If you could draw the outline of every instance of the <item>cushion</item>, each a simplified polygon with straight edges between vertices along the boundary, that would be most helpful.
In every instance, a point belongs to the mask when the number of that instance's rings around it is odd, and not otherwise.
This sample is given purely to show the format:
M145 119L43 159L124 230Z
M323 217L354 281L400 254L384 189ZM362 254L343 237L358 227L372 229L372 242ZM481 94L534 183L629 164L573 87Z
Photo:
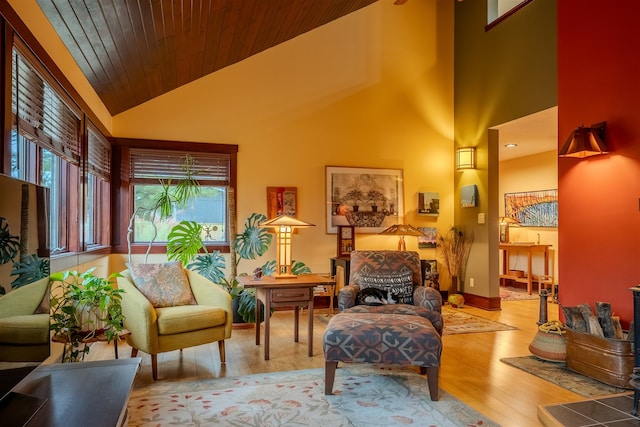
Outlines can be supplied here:
M368 274L362 273L360 276L360 285L361 289L372 287L380 289L386 293L390 292L395 303L413 304L413 273L410 271L395 273L388 273Z
M155 308L168 307L197 304L190 287L187 276L179 262L168 262L170 263L152 264L126 264L136 287L151 303Z

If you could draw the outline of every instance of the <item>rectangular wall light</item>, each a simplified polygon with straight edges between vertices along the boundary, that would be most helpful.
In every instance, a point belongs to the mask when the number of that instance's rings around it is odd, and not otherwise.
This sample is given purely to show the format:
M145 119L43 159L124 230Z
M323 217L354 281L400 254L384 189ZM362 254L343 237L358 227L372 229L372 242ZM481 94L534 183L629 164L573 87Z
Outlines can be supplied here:
M461 147L456 149L456 170L472 169L476 168L476 147Z

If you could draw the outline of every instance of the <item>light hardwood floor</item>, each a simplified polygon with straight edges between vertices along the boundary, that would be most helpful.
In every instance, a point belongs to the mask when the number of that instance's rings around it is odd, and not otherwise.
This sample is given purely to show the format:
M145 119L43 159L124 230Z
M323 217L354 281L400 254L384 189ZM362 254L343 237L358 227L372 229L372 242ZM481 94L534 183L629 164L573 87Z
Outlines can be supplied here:
M537 416L537 405L557 404L582 400L581 396L500 362L500 358L529 355L528 346L536 333L539 310L538 300L502 302L502 311L486 311L469 307L461 308L466 312L517 327L518 330L497 332L448 335L443 337L443 352L439 387L503 426L541 426ZM321 344L326 322L319 318L328 310L316 310L314 326L314 357L307 357L306 310L301 317L300 342L293 343L293 311L276 311L272 317L270 360L264 361L263 346L255 346L255 329L233 329L232 338L226 341L227 363L220 365L217 343L158 355L159 381L183 381L271 372L325 367ZM99 343L93 345L87 360L113 359L113 345ZM138 353L142 358L142 367L135 384L140 385L152 382L149 355ZM548 304L549 320L557 319L558 305ZM119 346L120 357L128 357L131 349L122 342Z

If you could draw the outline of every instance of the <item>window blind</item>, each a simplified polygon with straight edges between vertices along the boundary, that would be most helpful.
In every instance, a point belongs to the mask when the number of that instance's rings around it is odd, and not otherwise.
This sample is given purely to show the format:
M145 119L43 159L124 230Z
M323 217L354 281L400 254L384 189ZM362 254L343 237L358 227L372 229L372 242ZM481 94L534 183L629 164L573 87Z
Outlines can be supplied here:
M80 128L81 122L78 114L68 106L64 99L52 88L18 49L13 48L12 99L13 125L20 135L51 151L58 156L75 165L79 165L80 159Z
M111 172L110 168L111 158L111 145L107 139L99 132L91 126L88 126L88 149L87 160L88 172L104 181L109 182Z
M178 180L187 178L184 166L186 154L190 155L194 162L192 169L198 181L213 181L220 185L228 185L230 181L231 167L230 155L224 153L188 152L173 150L161 150L132 148L130 152L130 178L134 181L148 179L166 179Z

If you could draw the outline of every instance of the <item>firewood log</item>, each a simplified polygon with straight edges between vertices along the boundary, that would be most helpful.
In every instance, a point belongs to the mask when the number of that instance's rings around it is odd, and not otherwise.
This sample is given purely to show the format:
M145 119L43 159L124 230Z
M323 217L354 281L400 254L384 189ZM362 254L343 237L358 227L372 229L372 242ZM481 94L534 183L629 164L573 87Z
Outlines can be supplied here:
M604 337L609 338L615 338L615 332L611 316L612 315L611 304L606 302L596 302L595 305L597 316L601 326L604 333Z
M615 338L618 339L623 339L624 336L619 316L613 316L611 317L614 330Z

